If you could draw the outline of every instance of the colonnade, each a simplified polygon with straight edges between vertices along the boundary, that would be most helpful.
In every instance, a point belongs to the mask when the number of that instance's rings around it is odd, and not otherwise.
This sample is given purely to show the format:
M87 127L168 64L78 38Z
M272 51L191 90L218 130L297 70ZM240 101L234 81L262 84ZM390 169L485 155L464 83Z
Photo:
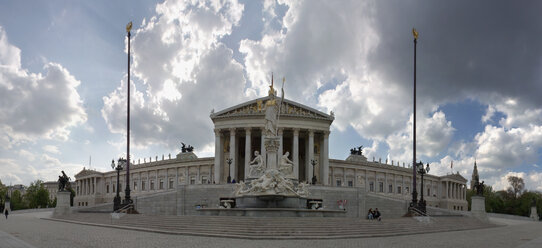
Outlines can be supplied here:
M229 174L234 179L239 180L238 175L245 175L242 179L246 179L249 173L250 163L254 155L253 147L259 147L251 142L260 137L259 152L266 162L266 152L264 143L265 137L263 134L265 127L244 127L241 128L215 129L215 141L214 182L223 184L225 175L223 173ZM310 160L318 160L320 170L318 174L320 178L319 182L328 185L329 171L329 130L302 129L298 128L279 128L278 135L280 141L277 162L282 157L286 147L289 147L290 159L294 165L294 177L297 179L304 178L308 181L316 174ZM302 157L300 153L300 139L303 139L304 171L304 177L300 177L300 158ZM238 150L241 144L237 144L239 137L244 137L244 158L240 157L240 151ZM228 166L225 155L232 161L230 167L222 169L222 166ZM316 143L319 148L319 157L315 159L315 149ZM230 152L225 152L224 146L226 141L229 141L228 147ZM292 140L290 144L285 143L285 137ZM238 169L243 165L244 169L243 173L239 173ZM245 163L238 162L243 159ZM318 140L314 139L317 134Z
M95 195L96 193L96 177L92 177L90 178L81 179L77 180L77 182L78 190L77 195Z
M446 188L445 190L447 199L454 199L465 200L466 198L466 185L464 184L451 181L446 181Z

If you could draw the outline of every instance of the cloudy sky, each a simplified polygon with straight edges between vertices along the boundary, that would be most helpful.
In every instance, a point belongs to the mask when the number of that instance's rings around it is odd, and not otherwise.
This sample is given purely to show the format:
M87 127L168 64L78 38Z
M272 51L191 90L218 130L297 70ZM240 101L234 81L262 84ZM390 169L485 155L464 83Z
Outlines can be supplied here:
M412 120L413 26L419 31L417 92L418 158L432 164L432 174L443 175L453 170L470 179L473 163L477 160L481 178L498 189L507 187L506 175L521 175L530 190L542 190L542 18L542 2L536 1L312 1L269 0L263 1L225 0L207 1L52 1L5 1L0 4L0 180L5 183L26 184L36 179L54 180L62 169L72 176L85 166L102 171L110 170L110 160L125 155L126 81L127 41L124 25L133 20L132 40L131 135L133 156L138 159L179 153L179 141L194 145L199 157L214 156L214 137L209 113L213 108L217 111L266 94L271 72L280 77L286 77L286 97L328 113L333 110L335 117L330 138L330 158L345 159L353 146L364 145L366 156L410 163L412 156Z

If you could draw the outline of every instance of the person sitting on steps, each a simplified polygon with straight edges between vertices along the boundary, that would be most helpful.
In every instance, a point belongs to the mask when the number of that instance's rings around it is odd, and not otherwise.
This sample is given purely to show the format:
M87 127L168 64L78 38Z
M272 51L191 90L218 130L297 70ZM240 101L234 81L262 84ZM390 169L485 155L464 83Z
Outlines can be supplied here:
M371 207L368 211L368 216L366 217L370 220L374 219L373 218L373 212Z
M381 214L378 209L379 208L375 208L374 212L374 216L373 217L379 221L381 221Z

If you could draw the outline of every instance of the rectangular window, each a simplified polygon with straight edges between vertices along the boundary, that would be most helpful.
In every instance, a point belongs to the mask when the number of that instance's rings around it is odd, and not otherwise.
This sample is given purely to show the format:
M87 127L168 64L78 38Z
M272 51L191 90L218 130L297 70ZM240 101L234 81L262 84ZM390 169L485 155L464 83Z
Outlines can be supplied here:
M353 182L354 181L350 180L348 182L348 187L353 187Z
M409 186L405 187L405 190L407 194L410 193L409 187L407 187Z
M162 179L160 179L159 186L160 191L161 190L164 189L164 180Z
M383 187L383 182L379 182L379 192L383 193L384 192Z
M336 186L338 187L342 186L342 182L340 178L336 178Z
M374 189L374 182L370 182L370 191L372 192L376 191Z
M388 193L393 193L393 186L394 185L390 184L389 185Z
M142 191L146 190L146 181L142 181L142 185L141 189Z
M109 185L106 185L106 193L109 193Z
M401 186L397 186L397 193L400 194L401 194Z
M154 190L154 180L151 180L150 183L150 190Z
M118 188L119 192L122 192L122 183L120 183Z
M174 185L174 180L173 179L169 179L169 186L168 187L169 189L173 189Z
M112 189L114 190L111 192L115 193L116 191L116 186L114 183Z
M196 184L196 180L195 177L190 177L190 184Z
M203 184L209 184L209 182L207 176L203 176L201 177L202 183Z

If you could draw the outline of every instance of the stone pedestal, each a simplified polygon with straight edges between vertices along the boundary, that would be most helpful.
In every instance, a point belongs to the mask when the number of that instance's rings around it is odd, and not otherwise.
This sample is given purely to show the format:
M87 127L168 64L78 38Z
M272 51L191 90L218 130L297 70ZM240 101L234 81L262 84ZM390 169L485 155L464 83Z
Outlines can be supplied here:
M268 137L266 136L264 139L264 143L266 151L266 165L267 169L278 169L278 157L277 152L280 145L280 137L276 136Z
M61 191L57 192L57 203L53 213L54 216L64 215L69 214L71 213L70 204L70 196L71 192L69 191Z
M531 212L530 217L530 218L534 220L535 221L539 221L539 217L537 213L537 209L536 206L532 206L531 209L530 214Z
M473 217L479 219L483 221L488 221L488 218L485 209L485 197L481 196L472 196L471 201L471 212Z

